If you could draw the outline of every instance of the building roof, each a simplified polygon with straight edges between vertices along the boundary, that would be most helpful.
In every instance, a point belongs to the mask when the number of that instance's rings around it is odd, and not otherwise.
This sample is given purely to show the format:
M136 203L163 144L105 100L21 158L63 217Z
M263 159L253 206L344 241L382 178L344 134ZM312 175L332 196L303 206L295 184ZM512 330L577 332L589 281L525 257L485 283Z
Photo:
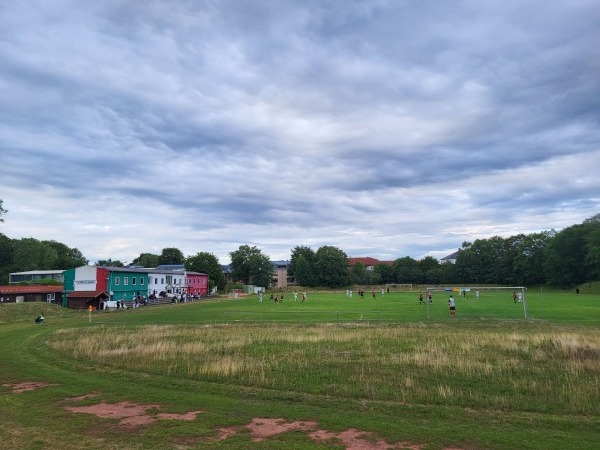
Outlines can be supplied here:
M0 292L3 294L17 294L40 293L61 293L63 290L63 286L47 285L33 285L29 286L15 285L10 285L8 286L0 286Z
M442 260L440 261L456 260L458 255L459 251L455 251L457 252L451 253L452 254L446 256L440 259Z
M10 275L33 275L37 274L41 275L50 274L61 274L65 271L62 269L58 269L54 270L35 270L19 272L11 272Z
M92 267L104 269L110 272L125 272L130 273L153 274L163 274L186 275L208 275L200 272L186 271L183 265L161 265L156 268L144 268L140 266L128 267L104 266L81 266L84 267Z
M74 291L68 294L69 299L70 298L91 298L104 297L109 298L108 294L104 291L99 290L101 291Z
M107 270L107 271L112 272L129 272L133 273L146 272L150 269L144 269L127 267L105 266L91 266L89 267L94 267Z
M390 266L393 264L393 261L381 261L375 258L369 257L358 257L354 258L348 258L348 266L352 267L358 263L362 263L364 265L368 267L372 267L383 264Z
M164 264L156 267L155 269L160 270L185 270L184 265L182 264Z

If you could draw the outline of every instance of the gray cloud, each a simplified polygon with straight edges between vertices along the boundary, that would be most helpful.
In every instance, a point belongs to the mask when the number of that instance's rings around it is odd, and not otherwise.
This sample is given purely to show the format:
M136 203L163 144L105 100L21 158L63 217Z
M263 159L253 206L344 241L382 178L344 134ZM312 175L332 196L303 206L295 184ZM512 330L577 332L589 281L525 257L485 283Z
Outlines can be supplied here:
M443 256L470 239L562 228L598 213L600 184L592 169L600 167L600 102L598 9L593 1L507 2L490 5L477 2L318 1L200 2L184 1L132 3L101 1L83 5L41 1L0 5L0 142L0 196L9 212L1 231L12 237L31 236L62 241L81 250L91 260L110 257L131 260L140 253L177 245L185 254L211 250L224 261L241 244L255 244L274 259L287 258L295 245L334 245L357 257Z

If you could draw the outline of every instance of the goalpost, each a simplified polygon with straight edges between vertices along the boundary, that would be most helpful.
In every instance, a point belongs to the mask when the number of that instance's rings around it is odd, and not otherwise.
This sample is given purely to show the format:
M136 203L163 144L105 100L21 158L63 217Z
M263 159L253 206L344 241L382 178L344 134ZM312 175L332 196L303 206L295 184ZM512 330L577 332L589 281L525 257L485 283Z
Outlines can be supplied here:
M390 283L385 285L386 287L386 292L413 292L413 284Z
M526 296L527 288L523 286L472 286L450 287L430 286L425 289L431 292L443 292L449 295L451 294L458 299L462 298L475 301L483 301L491 299L499 301L509 301L518 304L522 304L523 310L523 317L527 320L527 300ZM429 319L429 302L427 302L427 314Z
M245 293L243 289L231 289L229 293L229 298L238 299L236 298L244 297L245 295Z

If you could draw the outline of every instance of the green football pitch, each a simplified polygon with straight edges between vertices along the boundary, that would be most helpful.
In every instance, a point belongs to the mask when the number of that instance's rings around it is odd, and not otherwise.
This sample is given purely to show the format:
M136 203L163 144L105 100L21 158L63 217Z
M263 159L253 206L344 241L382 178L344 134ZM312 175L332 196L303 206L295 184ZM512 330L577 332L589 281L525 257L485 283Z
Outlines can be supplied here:
M112 320L123 318L136 321L158 323L212 323L229 322L323 323L358 322L404 323L437 322L446 323L450 320L459 322L489 319L515 321L525 320L534 321L544 320L559 323L586 324L600 324L600 295L579 295L561 292L545 292L536 289L527 291L523 302L513 302L513 290L481 290L478 300L472 290L465 297L459 293L441 290L432 292L432 303L419 302L419 291L382 293L376 290L374 299L371 291L365 292L364 299L353 293L352 298L348 298L345 292L308 292L306 301L301 301L301 294L295 302L292 292L285 293L283 301L275 303L267 292L260 304L257 295L253 294L236 299L224 298L195 302L201 306L191 308L183 314L179 308L190 305L177 305L153 311L149 308L147 320L146 313L137 318L98 315L102 319L108 317ZM456 316L452 320L449 313L448 298L452 293L456 302Z
M600 438L600 295L528 289L523 303L514 303L511 290L482 290L477 300L471 290L465 297L456 292L456 317L450 317L446 290L434 291L432 304L419 303L419 292L365 293L365 298L347 298L345 292L308 292L305 303L286 291L283 302L270 301L268 292L261 304L255 294L236 299L218 298L174 305L156 305L121 311L75 311L44 303L0 305L0 447L10 449L158 449L424 449L561 449L566 447L595 449ZM34 325L33 320L41 311L47 319L43 325Z

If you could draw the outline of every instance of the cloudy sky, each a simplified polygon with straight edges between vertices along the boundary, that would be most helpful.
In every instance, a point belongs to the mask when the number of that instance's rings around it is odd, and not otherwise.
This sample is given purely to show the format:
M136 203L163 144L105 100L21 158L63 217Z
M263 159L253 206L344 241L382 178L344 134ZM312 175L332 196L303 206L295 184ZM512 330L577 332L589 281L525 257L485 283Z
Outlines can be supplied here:
M77 248L92 262L109 258L130 261L142 252L159 253L165 247L178 247L187 256L203 250L215 254L223 264L229 262L229 253L244 244L256 246L273 259L289 259L293 247L335 245L351 256L370 256L384 260L429 255L440 258L458 249L464 241L565 228L600 212L600 7L598 0L409 1L405 0L252 0L91 1L35 0L24 2L0 1L0 196L7 211L0 231L11 238L53 239Z

